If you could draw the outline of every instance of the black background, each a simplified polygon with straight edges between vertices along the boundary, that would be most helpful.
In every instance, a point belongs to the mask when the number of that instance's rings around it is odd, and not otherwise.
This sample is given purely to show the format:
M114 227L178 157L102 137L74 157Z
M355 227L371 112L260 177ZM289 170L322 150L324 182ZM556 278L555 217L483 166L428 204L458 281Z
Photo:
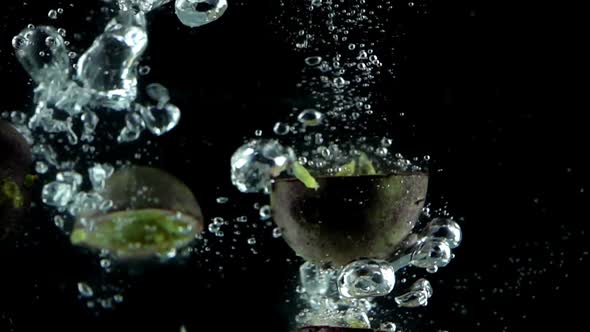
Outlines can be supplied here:
M587 132L582 113L588 109L578 102L585 85L578 62L582 40L575 38L582 30L560 16L576 12L575 8L497 1L431 1L428 15L400 8L399 26L406 34L400 43L397 79L377 86L388 97L381 109L392 114L391 132L400 151L415 156L430 154L435 171L430 192L434 208L448 202L450 214L461 217L465 238L452 264L431 278L436 291L428 308L414 310L408 325L417 331L489 331L568 330L583 321L588 292L584 269L587 264L586 209ZM91 254L74 249L39 210L17 240L0 244L0 331L177 331L183 323L189 331L286 330L295 308L284 300L293 297L293 279L298 262L280 240L266 240L258 247L260 254L251 256L246 245L233 259L203 253L181 263L142 267L118 267L108 276L104 276ZM294 96L303 60L268 23L277 3L253 0L232 7L219 22L194 31L181 27L169 7L150 16L150 48L145 61L153 70L143 81L164 83L171 91L173 100L183 111L183 121L175 131L159 140L160 165L190 184L208 217L248 210L251 199L238 196L229 184L229 157L244 138L253 136L254 129L266 129L289 112L282 100ZM85 11L100 8L97 1L76 1L74 10L65 2L4 0L0 14L0 78L2 85L0 111L16 109L31 112L31 85L13 57L9 40L28 23L51 24L46 11L61 6L67 9L62 21L69 31L84 34L77 46L83 50L103 27L105 14L92 14L93 22L85 22ZM75 284L84 279L123 285L125 301L111 310L89 310L78 296ZM239 204L230 213L214 203L218 195L234 196ZM228 253L222 243L219 250Z

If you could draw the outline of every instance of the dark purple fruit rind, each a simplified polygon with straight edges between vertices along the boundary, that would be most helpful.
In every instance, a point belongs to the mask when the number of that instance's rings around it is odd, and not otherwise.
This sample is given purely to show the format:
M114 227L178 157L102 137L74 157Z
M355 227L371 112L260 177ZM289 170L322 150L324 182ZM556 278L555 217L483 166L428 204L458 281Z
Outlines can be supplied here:
M320 186L318 190L309 189L297 179L279 179L274 183L271 198L274 220L281 229L283 238L300 257L316 263L329 263L339 266L346 264L356 259L368 257L385 259L398 249L406 237L410 234L423 207L428 185L428 175L424 173L401 173L386 175L335 177L317 177Z

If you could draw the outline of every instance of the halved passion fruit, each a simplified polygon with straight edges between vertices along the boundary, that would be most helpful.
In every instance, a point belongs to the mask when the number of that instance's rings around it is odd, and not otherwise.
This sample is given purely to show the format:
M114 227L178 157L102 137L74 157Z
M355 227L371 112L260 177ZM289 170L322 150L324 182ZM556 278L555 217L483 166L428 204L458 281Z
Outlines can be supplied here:
M329 263L340 266L357 259L366 257L386 259L399 248L403 241L411 232L423 207L428 187L428 174L420 172L401 172L382 175L326 176L316 177L317 186L311 188L297 178L282 178L275 181L272 188L271 203L275 222L282 230L282 236L295 252L306 260L316 263Z
M81 214L75 224L71 237L72 243L98 249L104 249L122 259L146 258L155 255L166 255L190 243L203 228L203 217L198 203L190 190L178 179L158 169L143 167L131 167L117 171L107 180L104 190L100 192L104 199L112 201L112 207L106 212L93 211Z

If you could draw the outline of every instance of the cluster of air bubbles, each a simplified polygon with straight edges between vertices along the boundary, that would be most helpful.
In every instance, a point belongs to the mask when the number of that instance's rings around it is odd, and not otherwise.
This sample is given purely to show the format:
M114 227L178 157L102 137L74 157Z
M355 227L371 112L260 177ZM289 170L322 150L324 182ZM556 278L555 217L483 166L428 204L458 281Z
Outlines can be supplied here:
M317 132L303 135L303 140L292 147L285 145L274 139L253 139L236 150L231 159L231 178L234 186L242 192L253 193L269 193L271 185L278 176L296 177L302 181L301 171L309 172L309 177L316 176L345 176L387 174L397 172L424 172L424 162L417 158L410 160L398 153L390 152L392 140L386 137L376 139L368 139L364 136L337 143L330 143L331 136ZM301 127L289 126L279 122L275 126L275 133L284 134L287 130L292 131L299 130L303 127L316 125L321 121L322 117L321 113L314 109L305 109L300 115Z
M235 187L242 192L247 193L253 193L258 192L269 193L272 180L290 167L295 161L295 155L292 149L281 144L275 140L256 139L249 142L238 149L233 155L231 159L231 180Z
M372 259L360 259L338 268L332 266L306 262L300 267L299 274L300 285L298 291L307 307L295 318L299 325L323 325L370 328L370 311L374 306L370 303L374 298L383 297L393 292L396 284L396 272L411 266L423 268L435 272L438 267L446 266L451 258L450 248L455 248L461 243L461 231L459 226L454 220L443 218L433 218L419 234L410 235L408 239L415 238L409 244L390 259L386 260ZM395 295L393 300L399 307L410 308L426 306L433 292L430 282L423 278L415 281L410 287ZM386 331L396 331L396 325L391 322L384 322L378 327ZM365 325L362 321L361 317L367 317Z
M208 231L218 237L223 237L224 235L222 228L223 226L228 224L227 220L226 222L222 217L214 217L211 222L208 226Z
M63 140L72 147L80 148L91 161L94 150L95 137L104 112L111 111L124 112L125 125L117 137L119 143L134 141L140 137L142 131L146 130L157 136L163 135L176 127L180 119L180 110L170 102L170 94L163 85L155 83L147 85L146 93L152 102L144 105L137 102L138 75L142 72L139 62L147 47L148 41L145 12L169 2L168 0L120 0L121 10L106 26L103 33L96 37L91 46L78 57L77 53L68 50L69 42L64 40L67 34L65 29L30 25L13 38L12 43L17 59L36 84L35 97L36 106L33 114L29 116L22 112L14 112L9 115L11 121L32 147L36 172L43 175L55 174L55 179L46 184L42 191L42 201L48 205L75 215L84 210L108 207L108 202L103 202L99 194L80 191L83 182L91 185L90 189L98 192L104 184L105 179L114 171L112 167L102 168L94 165L80 174L74 170L86 160L62 160L63 147L57 148L53 141L63 144ZM62 8L48 12L50 19L57 19L63 12ZM78 58L72 69L71 59Z
M338 276L338 270L330 266L326 266L309 262L305 262L299 269L300 285L297 290L307 305L307 307L296 316L296 321L299 326L332 326L345 327L370 328L370 320L368 314L372 309L373 305L369 299L363 298L348 298L344 297L339 294L337 282Z
M181 112L179 108L169 102L170 98L168 91L162 84L152 84L147 87L147 94L156 104L143 105L135 103L130 111L125 115L125 124L116 140L121 143L134 141L138 139L143 131L147 129L152 134L156 136L160 136L165 134L175 128L180 121L181 116Z
M88 308L94 308L99 307L103 309L113 309L114 306L123 302L125 297L114 287L111 287L115 289L108 289L108 287L101 287L93 286L87 282L81 281L76 284L77 289L79 298L85 302Z
M108 164L95 164L89 168L87 173L90 186L88 191L83 191L84 177L80 173L73 171L66 171L58 172L54 180L45 184L42 189L41 198L44 204L55 207L59 212L66 212L72 217L76 218L82 215L86 215L101 211L106 213L113 205L112 201L102 197L101 193L105 185L105 181L114 173L114 167ZM56 224L66 232L64 218L58 214Z

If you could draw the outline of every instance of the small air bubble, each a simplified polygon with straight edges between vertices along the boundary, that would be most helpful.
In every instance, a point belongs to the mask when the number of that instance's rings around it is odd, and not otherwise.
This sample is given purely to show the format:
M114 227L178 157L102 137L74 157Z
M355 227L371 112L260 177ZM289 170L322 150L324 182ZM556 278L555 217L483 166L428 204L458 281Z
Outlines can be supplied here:
M141 66L139 69L139 74L143 76L148 75L151 71L151 67L146 65L145 66Z
M57 19L58 15L58 12L55 10L53 9L48 12L48 17L51 19Z

